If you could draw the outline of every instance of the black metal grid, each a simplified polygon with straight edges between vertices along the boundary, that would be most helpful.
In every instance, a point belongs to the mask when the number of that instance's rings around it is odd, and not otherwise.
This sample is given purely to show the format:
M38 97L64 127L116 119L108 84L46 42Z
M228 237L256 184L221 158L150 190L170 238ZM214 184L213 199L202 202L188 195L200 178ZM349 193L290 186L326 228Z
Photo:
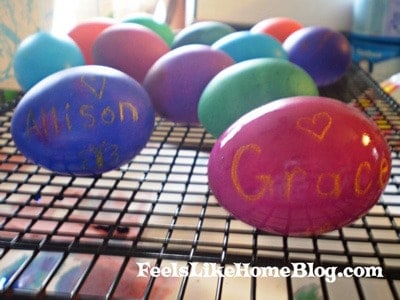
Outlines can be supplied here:
M14 146L9 130L12 108L3 106L0 121L0 298L41 298L58 297L82 299L91 297L125 299L141 298L166 299L292 299L300 287L316 287L321 299L398 299L400 295L400 135L400 109L396 101L384 94L370 77L356 66L352 66L344 78L334 85L322 90L320 94L342 99L361 109L379 125L392 148L393 165L391 178L382 198L367 215L348 227L313 238L285 237L263 233L233 218L218 205L207 185L207 162L214 140L202 127L187 127L157 119L155 130L145 149L127 165L96 178L63 176L54 174L27 161ZM339 271L349 266L380 266L383 270L384 278L339 278L331 284L325 277L306 278L276 277L193 277L188 276L168 277L149 276L135 280L138 260L157 266L181 266L195 268L189 263L196 263L203 268L213 264L223 269L236 263L248 263L252 266L275 266L281 268L295 262L313 262L316 266L337 267ZM77 260L83 268L68 291L55 284ZM24 287L19 286L23 277L41 261L41 254L49 262L35 283ZM10 261L20 258L20 267L11 275L1 278L2 267L11 265Z

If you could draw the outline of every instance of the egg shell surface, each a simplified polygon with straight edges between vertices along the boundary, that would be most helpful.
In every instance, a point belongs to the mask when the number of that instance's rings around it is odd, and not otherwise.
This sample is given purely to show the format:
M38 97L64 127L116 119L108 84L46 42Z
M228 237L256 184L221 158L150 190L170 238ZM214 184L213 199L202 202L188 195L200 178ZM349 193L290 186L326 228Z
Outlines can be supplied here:
M14 55L13 62L14 73L17 81L21 87L23 91L27 91L38 82L47 76L59 71L70 67L84 65L84 57L78 45L67 35L58 35L48 32L41 31L33 34L24 39L19 45Z
M378 200L390 177L391 163L390 149L377 126L357 109L337 100L323 97L307 96L298 96L274 101L252 111L241 118L220 136L211 152L208 167L209 186L220 204L237 218L261 230L282 235L317 235L340 228L353 222L365 214Z
M314 80L319 87L330 85L340 79L346 72L351 62L351 47L349 42L343 34L334 30L320 26L309 26L296 31L287 38L283 44L283 47L288 54L289 60L306 70Z
M236 62L239 62L255 58L272 57L285 59L289 58L281 43L271 36L260 33L253 33L249 31L241 31L229 34L216 41L212 46L214 48L225 52L231 56Z
M299 29L303 28L303 25L297 21L291 18L283 17L274 17L262 20L257 23L251 28L251 32L263 33L274 37L282 43L284 42L286 38Z
M92 65L71 68L55 73L42 80L26 93L18 104L13 115L11 123L11 134L18 149L31 161L57 173L87 176L96 175L115 169L130 161L146 144L154 128L155 114L148 95L141 85L129 76L117 70L108 67Z
M74 40L81 50L85 60L85 64L93 64L92 50L93 44L98 35L104 30L110 26L116 23L115 19L103 17L105 18L95 18L83 21L72 28L67 34Z
M156 111L161 116L173 122L192 124L199 123L197 110L200 97L205 87L213 77L225 68L235 63L231 57L224 52L213 49L209 46L205 45L187 45L172 50L160 58L152 67L146 75L143 85L149 94Z
M133 23L142 25L152 30L165 40L168 46L171 46L173 42L174 38L174 33L171 28L168 24L163 22L159 22L153 18L153 16L149 14L143 13L138 13L128 17L123 20L122 21L122 22L129 23Z
M308 74L302 69L296 65L284 59L274 58L258 58L241 62L226 68L217 74L209 83L204 90L200 98L198 109L199 120L204 127L216 138L233 123L243 115L252 110L264 104L281 98L302 95L317 95L319 94L316 84Z
M92 52L95 64L107 66L117 69L124 72L139 82L142 83L146 74L155 61L168 52L170 49L164 40L156 33L142 25L129 23L120 23L111 26L104 30L96 39L93 45Z
M231 33L235 32L235 29L231 26L227 24L221 22L215 21L201 21L187 26L175 35L174 40L172 44L172 48L177 48L185 45L192 44L198 44L211 45L219 39L224 36Z

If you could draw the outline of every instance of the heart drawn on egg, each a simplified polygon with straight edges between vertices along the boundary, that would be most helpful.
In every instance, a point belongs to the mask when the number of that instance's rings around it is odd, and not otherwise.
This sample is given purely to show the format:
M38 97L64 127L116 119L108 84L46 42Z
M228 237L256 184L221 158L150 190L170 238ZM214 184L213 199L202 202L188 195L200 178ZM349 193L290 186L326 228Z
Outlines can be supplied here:
M296 127L302 131L305 132L320 141L324 139L332 124L332 117L326 112L319 112L312 116L311 118L307 117L303 117L297 120Z
M102 99L104 90L106 85L106 78L104 77L100 78L95 76L82 76L81 79L81 83L86 87L90 90L89 91L99 99Z

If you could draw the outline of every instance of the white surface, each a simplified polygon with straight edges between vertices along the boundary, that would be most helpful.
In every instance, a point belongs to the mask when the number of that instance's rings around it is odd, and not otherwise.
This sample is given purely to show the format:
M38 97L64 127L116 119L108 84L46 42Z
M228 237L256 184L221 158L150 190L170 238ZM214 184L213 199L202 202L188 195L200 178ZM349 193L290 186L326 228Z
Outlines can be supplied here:
M346 31L350 31L352 20L352 10L353 0L338 0L334 1L320 0L252 0L242 1L220 0L186 0L187 8L189 12L187 16L187 22L189 23L194 20L216 20L230 23L243 24L253 24L265 18L280 16L290 17L297 20L305 26L316 25L321 25L330 27L337 30ZM196 15L193 20L193 7Z

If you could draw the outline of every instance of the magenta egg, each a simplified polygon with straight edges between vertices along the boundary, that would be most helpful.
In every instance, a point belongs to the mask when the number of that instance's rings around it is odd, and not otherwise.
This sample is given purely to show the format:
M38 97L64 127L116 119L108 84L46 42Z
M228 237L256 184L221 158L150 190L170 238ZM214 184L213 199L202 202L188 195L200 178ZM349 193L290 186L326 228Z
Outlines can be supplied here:
M283 47L287 52L289 60L306 70L314 80L319 87L328 85L333 83L340 79L345 73L351 62L351 47L349 42L344 35L336 31L320 26L312 26L300 29L291 34L283 43Z
M197 110L200 97L205 87L217 73L236 62L229 55L222 51L214 49L206 45L186 45L175 49L160 58L151 68L146 76L143 84L151 99L156 111L161 116L173 122L186 123L199 123Z
M274 101L258 108L245 115L237 121L219 137L210 154L208 169L209 185L220 205L237 218L261 230L282 235L317 235L340 228L351 223L365 214L378 200L390 178L391 162L390 150L384 137L374 123L355 108L335 99L315 96L298 96Z
M99 34L93 45L92 52L94 63L100 65L109 66L124 72L134 78L140 83L142 83L147 72L157 59L169 51L169 47L163 39L156 33L142 25L129 23L120 23L109 27Z

